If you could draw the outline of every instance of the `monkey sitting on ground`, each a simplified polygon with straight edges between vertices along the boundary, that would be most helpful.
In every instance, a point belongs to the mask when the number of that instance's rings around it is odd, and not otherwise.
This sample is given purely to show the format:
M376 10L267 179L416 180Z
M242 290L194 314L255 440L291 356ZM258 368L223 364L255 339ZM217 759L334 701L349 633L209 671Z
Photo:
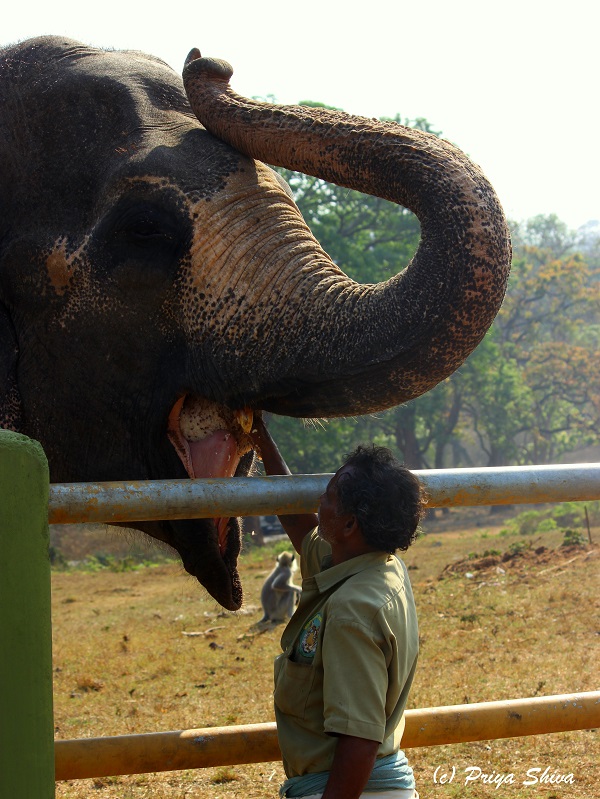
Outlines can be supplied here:
M264 614L261 624L268 621L279 622L293 615L297 599L303 590L292 582L292 574L297 568L294 554L290 552L282 552L277 558L277 565L266 579L261 592L261 602Z

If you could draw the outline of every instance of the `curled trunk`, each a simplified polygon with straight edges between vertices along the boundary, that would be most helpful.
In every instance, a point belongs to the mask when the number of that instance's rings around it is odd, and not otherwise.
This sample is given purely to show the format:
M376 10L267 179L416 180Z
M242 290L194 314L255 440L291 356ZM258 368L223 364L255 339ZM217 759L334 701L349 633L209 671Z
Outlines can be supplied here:
M320 108L273 105L240 98L228 87L232 70L226 63L200 57L199 51L192 51L184 69L184 83L193 111L208 130L252 158L299 171L403 205L413 211L420 220L422 233L418 250L408 267L385 283L363 286L341 276L313 293L302 325L311 332L303 337L303 351L295 360L293 389L262 404L269 410L295 416L329 416L372 412L418 397L455 371L483 338L502 302L509 273L511 253L509 234L499 199L478 166L453 145L434 136L390 122L380 122Z

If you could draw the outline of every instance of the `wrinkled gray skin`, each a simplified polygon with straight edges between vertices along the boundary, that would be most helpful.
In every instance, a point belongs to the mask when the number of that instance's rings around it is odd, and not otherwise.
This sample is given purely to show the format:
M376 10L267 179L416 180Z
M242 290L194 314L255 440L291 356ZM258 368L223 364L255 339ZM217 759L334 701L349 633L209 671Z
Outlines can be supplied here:
M413 399L453 372L481 340L501 304L509 271L510 240L498 200L481 171L453 146L421 132L321 109L270 106L241 99L229 89L230 67L191 53L182 79L158 59L132 52L104 52L56 36L27 41L0 54L0 425L40 440L47 454L53 482L155 479L247 474L252 455L246 434L253 410L313 417L368 413ZM261 161L300 170L410 207L421 220L422 242L411 264L386 284L357 286L327 256L304 223L290 195L274 172ZM185 566L226 608L238 608L243 598L236 567L240 536L236 519L140 523L139 528L176 548Z

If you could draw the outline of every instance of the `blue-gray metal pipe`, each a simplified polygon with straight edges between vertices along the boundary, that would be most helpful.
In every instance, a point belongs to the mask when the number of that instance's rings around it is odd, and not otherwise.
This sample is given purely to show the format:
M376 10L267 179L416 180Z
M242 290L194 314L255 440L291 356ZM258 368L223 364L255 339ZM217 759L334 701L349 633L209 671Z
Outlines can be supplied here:
M121 522L160 519L216 518L224 515L239 516L274 514L281 515L314 511L331 474L294 476L126 482L55 484L50 486L49 523L96 522ZM600 463L588 464L433 470L414 471L428 491L430 507L518 504L592 500L600 499Z

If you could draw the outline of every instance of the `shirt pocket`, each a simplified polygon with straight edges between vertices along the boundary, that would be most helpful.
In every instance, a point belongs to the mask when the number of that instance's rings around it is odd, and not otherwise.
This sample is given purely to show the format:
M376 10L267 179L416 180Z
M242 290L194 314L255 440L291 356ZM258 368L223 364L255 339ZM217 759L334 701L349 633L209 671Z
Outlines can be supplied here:
M315 669L312 664L297 663L291 660L287 652L277 657L275 663L275 679L274 702L279 711L286 715L304 720L308 700L314 683Z

